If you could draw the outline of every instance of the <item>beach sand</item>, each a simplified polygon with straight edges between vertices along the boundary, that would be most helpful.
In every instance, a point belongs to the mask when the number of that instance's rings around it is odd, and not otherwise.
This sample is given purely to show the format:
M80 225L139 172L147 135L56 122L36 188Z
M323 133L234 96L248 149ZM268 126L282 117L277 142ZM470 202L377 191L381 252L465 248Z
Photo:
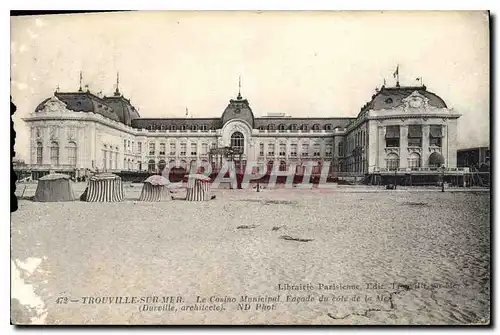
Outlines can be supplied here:
M467 324L489 323L490 316L490 192L448 192L397 190L342 188L327 190L275 189L257 193L253 190L214 190L217 199L207 202L170 201L161 203L138 202L141 185L126 186L126 201L119 203L88 203L80 202L42 203L20 200L18 211L13 213L11 227L13 269L20 269L13 280L13 323L78 324ZM177 309L173 311L141 311L142 303L83 303L85 297L107 297L111 296L135 297L181 297L182 302L149 304ZM276 303L249 304L251 309L238 308L242 295L256 298L279 297ZM194 311L181 308L196 308L197 296L208 299L204 306L223 307L224 311ZM278 290L287 285L312 285L310 290ZM351 285L346 289L319 289L319 284ZM210 303L210 299L233 300L237 302ZM32 297L32 303L22 301L28 292ZM77 191L81 194L84 186L78 184ZM376 287L366 288L367 282ZM29 261L35 265L27 269ZM329 301L318 301L325 296Z

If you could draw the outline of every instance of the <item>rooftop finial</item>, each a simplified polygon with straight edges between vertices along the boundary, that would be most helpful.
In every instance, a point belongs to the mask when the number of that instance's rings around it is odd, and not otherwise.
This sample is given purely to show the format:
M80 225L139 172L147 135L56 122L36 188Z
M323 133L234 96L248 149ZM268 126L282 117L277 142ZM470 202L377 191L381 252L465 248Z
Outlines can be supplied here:
M79 84L79 92L80 92L84 91L82 89L82 71L80 71Z
M399 80L399 64L398 64L396 69L393 75L394 77L395 79L396 77L396 87L400 87Z
M119 87L119 72L117 72L116 87L114 95L116 96L120 96Z
M239 100L242 99L241 92L241 74L239 77L239 88L238 95L237 99Z

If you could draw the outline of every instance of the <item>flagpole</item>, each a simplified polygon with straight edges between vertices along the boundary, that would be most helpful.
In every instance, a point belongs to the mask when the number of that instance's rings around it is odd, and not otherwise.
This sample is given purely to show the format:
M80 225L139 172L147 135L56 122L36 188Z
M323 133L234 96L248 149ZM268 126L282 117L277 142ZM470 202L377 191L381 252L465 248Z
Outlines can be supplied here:
M397 80L396 87L400 87L399 78L399 63L397 66L396 76L397 74Z

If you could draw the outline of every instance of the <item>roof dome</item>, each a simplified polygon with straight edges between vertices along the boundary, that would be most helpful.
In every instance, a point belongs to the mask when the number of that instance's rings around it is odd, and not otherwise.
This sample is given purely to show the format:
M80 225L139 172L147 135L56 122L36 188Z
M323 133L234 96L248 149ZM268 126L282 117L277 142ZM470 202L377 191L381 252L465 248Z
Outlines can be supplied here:
M254 116L247 99L243 99L239 93L236 100L231 99L229 104L224 111L221 118L222 120L222 125L233 119L241 119L247 122L253 129L254 125Z

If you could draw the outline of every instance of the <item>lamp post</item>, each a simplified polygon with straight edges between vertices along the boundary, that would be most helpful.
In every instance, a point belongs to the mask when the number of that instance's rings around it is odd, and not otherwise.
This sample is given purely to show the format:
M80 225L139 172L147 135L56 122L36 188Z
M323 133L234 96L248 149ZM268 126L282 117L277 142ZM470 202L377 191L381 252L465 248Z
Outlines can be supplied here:
M441 180L442 178L441 183L441 192L444 192L444 179L445 169L445 165L443 164L441 168L442 171Z

